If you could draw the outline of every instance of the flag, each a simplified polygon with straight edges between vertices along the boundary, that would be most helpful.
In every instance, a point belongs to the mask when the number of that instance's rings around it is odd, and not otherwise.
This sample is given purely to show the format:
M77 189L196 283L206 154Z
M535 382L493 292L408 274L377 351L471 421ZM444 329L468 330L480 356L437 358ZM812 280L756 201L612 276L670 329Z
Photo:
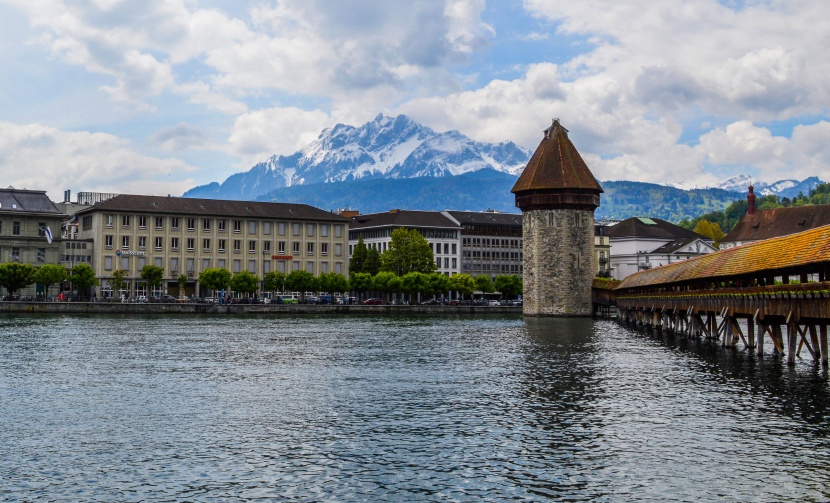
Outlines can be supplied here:
M50 228L47 226L45 230L45 236L49 244L51 244L53 240L52 234Z

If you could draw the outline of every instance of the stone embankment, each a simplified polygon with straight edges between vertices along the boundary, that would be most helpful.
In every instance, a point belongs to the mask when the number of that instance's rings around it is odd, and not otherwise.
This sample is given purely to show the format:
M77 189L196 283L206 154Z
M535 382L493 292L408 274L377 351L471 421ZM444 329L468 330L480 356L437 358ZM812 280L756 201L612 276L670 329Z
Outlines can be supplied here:
M508 306L451 306L429 305L355 305L243 304L226 305L186 303L131 303L85 302L22 302L6 301L0 303L0 313L65 314L222 314L279 314L302 315L457 315L485 315L522 314L522 307Z

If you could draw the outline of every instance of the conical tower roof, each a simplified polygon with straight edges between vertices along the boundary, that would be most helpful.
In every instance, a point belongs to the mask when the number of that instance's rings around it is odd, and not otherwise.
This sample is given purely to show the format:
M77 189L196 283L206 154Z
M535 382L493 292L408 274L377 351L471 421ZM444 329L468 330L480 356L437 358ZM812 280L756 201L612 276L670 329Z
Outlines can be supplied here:
M599 195L603 190L568 137L568 131L559 123L558 119L554 119L553 123L544 133L544 137L511 191L516 195L516 205L524 211L528 209L567 208L594 209L599 206Z

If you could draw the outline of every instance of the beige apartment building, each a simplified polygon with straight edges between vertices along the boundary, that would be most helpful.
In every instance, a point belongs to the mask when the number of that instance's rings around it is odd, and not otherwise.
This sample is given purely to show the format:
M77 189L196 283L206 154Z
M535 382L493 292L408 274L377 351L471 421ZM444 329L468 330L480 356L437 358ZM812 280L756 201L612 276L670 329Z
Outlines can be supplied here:
M98 297L172 294L179 294L178 279L182 274L188 276L184 294L208 295L198 284L198 275L209 267L224 268L233 273L249 271L261 279L272 270L287 273L296 270L304 270L316 275L333 272L348 276L348 219L305 204L252 202L122 194L77 212L80 223L79 240L92 240L92 267L102 284L95 290ZM150 293L140 277L141 270L148 264L165 268L165 281L161 288ZM109 284L113 271L120 269L127 271L127 286L123 292L113 292Z

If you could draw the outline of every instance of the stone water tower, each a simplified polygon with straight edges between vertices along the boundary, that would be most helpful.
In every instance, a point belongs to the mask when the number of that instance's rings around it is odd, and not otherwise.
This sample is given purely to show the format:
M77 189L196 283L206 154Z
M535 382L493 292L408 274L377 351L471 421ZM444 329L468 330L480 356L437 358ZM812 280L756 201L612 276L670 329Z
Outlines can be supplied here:
M592 316L591 284L596 272L594 261L594 211L600 204L600 194L603 190L569 139L568 130L561 126L558 119L554 119L552 125L544 131L544 137L511 191L515 194L516 206L523 211L523 268L524 296L523 311L525 315L546 316Z

